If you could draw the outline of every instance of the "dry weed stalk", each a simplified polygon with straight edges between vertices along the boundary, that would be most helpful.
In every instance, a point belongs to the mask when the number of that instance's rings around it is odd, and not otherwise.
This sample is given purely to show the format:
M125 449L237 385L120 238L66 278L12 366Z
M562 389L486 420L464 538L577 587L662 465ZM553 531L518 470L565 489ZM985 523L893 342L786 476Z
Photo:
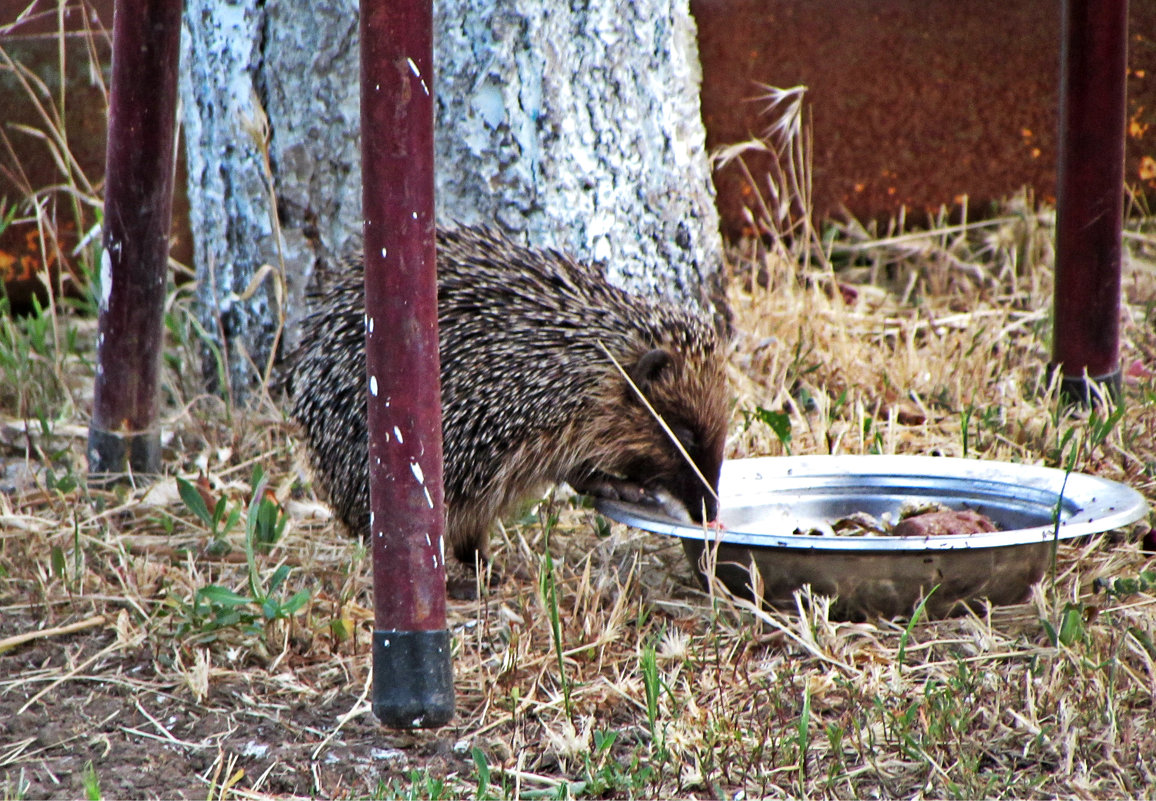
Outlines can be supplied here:
M537 513L508 523L494 540L495 587L480 581L480 600L450 603L459 715L444 733L393 734L376 729L364 703L371 631L369 560L363 545L343 538L298 473L293 435L271 413L236 410L185 390L177 369L169 370L167 463L214 506L242 510L232 529L194 515L174 481L123 495L83 489L83 402L45 431L6 399L0 410L0 462L27 464L27 475L0 499L0 642L29 632L43 635L0 654L0 725L15 725L0 746L0 790L14 796L27 780L47 794L46 765L58 772L90 733L50 735L44 717L63 720L93 697L111 699L106 721L82 720L110 745L92 761L106 788L122 755L139 746L174 756L164 796L194 788L212 797L282 794L478 795L483 763L491 796L537 791L612 797L655 796L1143 796L1156 789L1150 758L1156 751L1156 588L1142 580L1153 562L1126 533L1060 549L1056 572L1027 603L931 622L831 620L829 600L804 590L792 610L767 609L695 581L678 544L603 522L584 504L551 496ZM739 410L762 408L785 416L793 453L939 453L1060 464L1067 430L1088 444L1077 468L1123 480L1156 497L1156 385L1153 374L1131 370L1126 414L1094 443L1089 412L1060 408L1045 373L1051 220L1017 198L993 222L918 233L892 229L881 242L849 222L828 247L833 272L799 270L817 241L809 234L737 254L739 274L764 278L731 283L738 337L733 376ZM291 524L282 538L254 558L259 584L287 566L286 592L309 587L310 600L296 615L264 625L219 624L196 598L210 585L244 593L253 579L244 553L253 464L262 465ZM1126 363L1153 364L1151 242L1133 237L1125 330ZM739 414L729 445L731 456L784 453L788 441L756 418ZM550 540L558 609L540 592L545 536L537 519L559 516ZM70 357L61 368L81 399L91 381L91 363ZM66 635L52 630L103 615L102 627ZM562 674L554 651L551 615L558 617Z

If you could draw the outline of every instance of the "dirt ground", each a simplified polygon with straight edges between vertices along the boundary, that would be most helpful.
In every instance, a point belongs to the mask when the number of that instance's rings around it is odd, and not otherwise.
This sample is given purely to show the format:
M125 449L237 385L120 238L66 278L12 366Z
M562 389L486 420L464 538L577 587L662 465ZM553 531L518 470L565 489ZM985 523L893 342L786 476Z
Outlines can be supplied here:
M6 774L9 794L21 786L25 798L84 798L85 765L92 766L104 798L207 798L236 782L243 770L247 789L281 796L360 797L391 778L403 777L415 759L437 775L470 767L469 753L454 753L453 729L433 733L399 734L382 728L355 686L320 697L294 685L292 661L281 665L278 674L250 671L240 680L211 684L209 694L199 703L170 678L156 675L155 656L145 644L133 649L118 648L116 631L98 628L23 648L5 656L0 691L0 773ZM0 637L38 628L37 616L6 614L0 626ZM19 689L3 688L19 675Z
M0 532L0 572L13 562L25 568L0 577L0 798L51 798L458 797L477 788L475 746L498 766L534 755L535 767L563 768L533 729L535 715L509 715L493 691L535 692L535 684L550 681L550 640L525 638L526 666L494 682L477 675L510 632L497 618L525 619L536 630L537 577L513 560L511 537L533 536L513 526L496 554L505 571L480 600L450 600L447 623L457 641L455 719L439 731L396 731L380 724L369 707L371 613L369 555L330 520L299 519L269 562L292 562L295 581L313 594L307 613L256 632L230 625L215 631L204 618L191 628L187 611L176 608L194 583L244 587L244 558L236 552L215 553L204 536L158 531L155 516L120 514L102 536L106 545L85 552L79 587L55 572L50 560L24 550L24 543L42 553L69 538L59 530L24 538L11 528ZM638 593L673 604L701 604L701 594L678 547L625 529L600 542L592 532L593 510L566 508L570 531L553 549L561 562L595 554L605 575L628 574L621 599L638 604ZM601 712L620 727L619 746L643 744L636 703L617 697L601 704ZM525 773L526 786L552 794L567 784L565 777ZM636 577L640 545L650 576L643 582ZM31 633L45 635L4 649L5 640ZM354 632L349 638L333 635L335 620ZM471 574L455 566L452 577L461 586ZM79 502L83 490L71 489L67 503ZM696 626L683 611L684 626Z

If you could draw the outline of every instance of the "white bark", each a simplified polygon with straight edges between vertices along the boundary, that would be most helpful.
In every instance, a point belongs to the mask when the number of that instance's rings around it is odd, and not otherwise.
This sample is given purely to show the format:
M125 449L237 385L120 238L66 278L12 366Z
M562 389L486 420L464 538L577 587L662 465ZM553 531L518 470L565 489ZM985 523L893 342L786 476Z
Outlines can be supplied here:
M721 244L698 101L700 76L694 25L685 0L593 0L565 5L535 0L443 0L435 4L437 210L440 223L495 224L536 245L559 247L580 258L604 261L612 280L628 288L710 308L708 296L721 267ZM300 314L303 293L317 257L330 258L353 244L361 230L357 0L186 0L186 62L182 87L198 272L203 277L214 264L219 297L240 292L260 263L276 263L277 254L260 153L246 120L259 119L258 103L269 116L269 145L286 265L290 322ZM238 330L258 365L268 351L268 331L240 316ZM267 298L253 313L269 314Z
M260 78L264 102L272 127L270 155L276 177L276 193L285 245L289 310L294 320L300 316L304 294L316 259L330 260L354 247L361 238L360 73L357 0L266 0L268 37ZM295 332L289 331L289 344L296 342Z
M203 374L210 388L219 389L217 367L226 366L229 384L238 400L246 397L266 363L274 335L276 315L268 288L263 288L246 301L240 299L261 265L277 263L277 246L268 198L268 182L260 142L262 112L253 80L261 61L263 17L260 0L217 3L212 0L188 0L185 9L180 87L188 166L188 189L198 285L198 319L223 354L226 365L217 365L217 354L205 348Z
M467 223L498 221L505 229L523 232L530 243L558 247L582 257L606 262L611 279L631 289L701 302L701 291L721 265L721 246L698 97L701 78L694 27L685 0L642 0L625 4L606 0L561 5L530 0L460 0L438 16L435 58L437 69L437 201L440 217Z

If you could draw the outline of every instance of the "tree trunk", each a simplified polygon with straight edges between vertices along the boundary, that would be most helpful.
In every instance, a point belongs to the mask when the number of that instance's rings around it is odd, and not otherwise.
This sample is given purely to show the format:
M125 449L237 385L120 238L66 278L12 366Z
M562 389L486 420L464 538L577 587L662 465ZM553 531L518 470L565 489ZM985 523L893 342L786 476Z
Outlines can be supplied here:
M698 100L700 74L694 26L686 0L556 4L525 0L444 0L435 4L437 210L440 223L495 224L535 245L558 247L579 258L605 261L611 280L627 288L713 309L711 294L721 269L721 243ZM316 262L351 248L361 231L357 33L357 0L240 0L226 4L209 0L187 0L184 99L193 225L206 329L218 332L213 304L221 305L224 334L236 338L257 366L263 366L274 337L270 294L258 291L254 308L236 301L261 263L277 264L278 244L269 204L263 156L250 121L269 115L268 145L286 269L287 343L292 344L305 290ZM236 390L244 363L229 349Z
M220 391L222 377L236 399L243 400L254 387L268 359L276 331L277 312L268 283L245 300L246 290L262 265L279 263L274 221L268 200L270 185L263 154L265 122L254 80L260 69L265 37L262 0L238 0L220 3L210 0L188 0L185 5L180 89L188 165L188 190L198 285L198 320L217 349L205 348L203 370L208 387Z
M701 79L694 25L685 0L643 0L625 4L606 0L561 5L530 0L463 0L438 18L435 58L437 70L437 200L440 217L466 223L497 221L503 228L523 233L532 244L558 247L582 258L604 261L612 280L627 288L710 306L702 292L721 265L721 247L698 95Z

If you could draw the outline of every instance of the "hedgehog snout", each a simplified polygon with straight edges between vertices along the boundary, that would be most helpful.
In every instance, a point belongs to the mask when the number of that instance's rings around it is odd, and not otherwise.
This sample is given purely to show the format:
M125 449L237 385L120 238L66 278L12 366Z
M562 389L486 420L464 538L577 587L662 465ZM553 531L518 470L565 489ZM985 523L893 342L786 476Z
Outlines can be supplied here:
M708 491L698 473L686 467L677 477L676 486L671 488L671 494L684 509L692 522L699 524L712 521L718 516L718 500L713 492ZM713 486L717 486L717 477L715 477Z
M648 492L648 500L663 511L667 515L675 519L700 525L714 520L718 513L718 502L714 497L704 492L695 493L691 496L679 495L664 487L655 487Z

